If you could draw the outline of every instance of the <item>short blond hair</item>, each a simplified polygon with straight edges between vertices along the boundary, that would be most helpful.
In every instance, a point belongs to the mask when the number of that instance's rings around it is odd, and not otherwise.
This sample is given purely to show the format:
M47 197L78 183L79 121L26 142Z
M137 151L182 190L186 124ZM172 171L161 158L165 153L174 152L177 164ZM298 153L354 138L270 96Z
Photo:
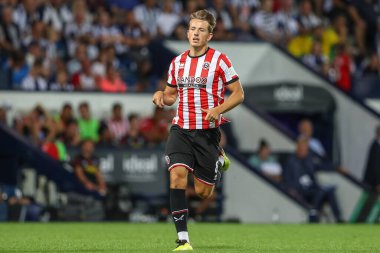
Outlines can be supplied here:
M206 21L210 24L209 25L208 29L210 33L212 33L214 28L215 28L216 23L216 19L214 15L209 11L205 9L201 10L199 10L195 12L193 12L190 16L189 23L190 25L190 21L194 19L198 19L201 20Z

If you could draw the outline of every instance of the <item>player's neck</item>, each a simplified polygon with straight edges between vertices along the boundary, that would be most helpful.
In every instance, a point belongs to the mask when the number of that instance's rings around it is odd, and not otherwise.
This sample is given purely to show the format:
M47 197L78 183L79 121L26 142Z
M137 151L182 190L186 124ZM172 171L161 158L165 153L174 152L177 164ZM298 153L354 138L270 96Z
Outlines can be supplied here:
M207 46L209 45L206 45L202 47L190 47L189 56L192 57L198 57L204 55L207 51L209 47Z

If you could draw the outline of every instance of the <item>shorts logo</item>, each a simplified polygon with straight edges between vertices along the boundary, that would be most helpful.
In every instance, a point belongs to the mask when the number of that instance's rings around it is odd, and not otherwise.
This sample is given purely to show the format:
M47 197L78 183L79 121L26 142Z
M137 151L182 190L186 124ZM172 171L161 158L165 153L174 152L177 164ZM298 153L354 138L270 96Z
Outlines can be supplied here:
M210 65L210 63L209 62L205 62L203 65L203 69L209 69Z
M166 155L165 158L165 160L168 166L170 163L170 159L168 155Z

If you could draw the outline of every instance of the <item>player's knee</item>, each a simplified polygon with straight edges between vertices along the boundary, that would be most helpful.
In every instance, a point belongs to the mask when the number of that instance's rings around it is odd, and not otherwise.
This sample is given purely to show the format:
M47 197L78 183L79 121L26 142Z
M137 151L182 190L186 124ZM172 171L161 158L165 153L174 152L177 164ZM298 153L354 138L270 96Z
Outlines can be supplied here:
M207 189L203 189L205 188L201 189L197 188L195 190L197 195L201 198L203 199L207 199L208 198L212 195L212 191Z
M182 189L186 188L187 180L187 175L174 171L173 170L170 174L170 188L175 189L184 188Z

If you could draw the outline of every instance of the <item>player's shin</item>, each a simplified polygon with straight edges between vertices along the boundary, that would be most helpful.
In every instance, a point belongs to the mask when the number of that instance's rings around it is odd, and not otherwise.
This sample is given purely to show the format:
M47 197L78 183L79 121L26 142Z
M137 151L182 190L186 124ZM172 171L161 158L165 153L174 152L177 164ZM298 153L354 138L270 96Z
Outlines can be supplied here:
M172 215L173 220L175 224L179 240L185 240L189 243L189 238L188 234L187 225L188 212L186 196L185 191L184 189L170 189L170 203Z

